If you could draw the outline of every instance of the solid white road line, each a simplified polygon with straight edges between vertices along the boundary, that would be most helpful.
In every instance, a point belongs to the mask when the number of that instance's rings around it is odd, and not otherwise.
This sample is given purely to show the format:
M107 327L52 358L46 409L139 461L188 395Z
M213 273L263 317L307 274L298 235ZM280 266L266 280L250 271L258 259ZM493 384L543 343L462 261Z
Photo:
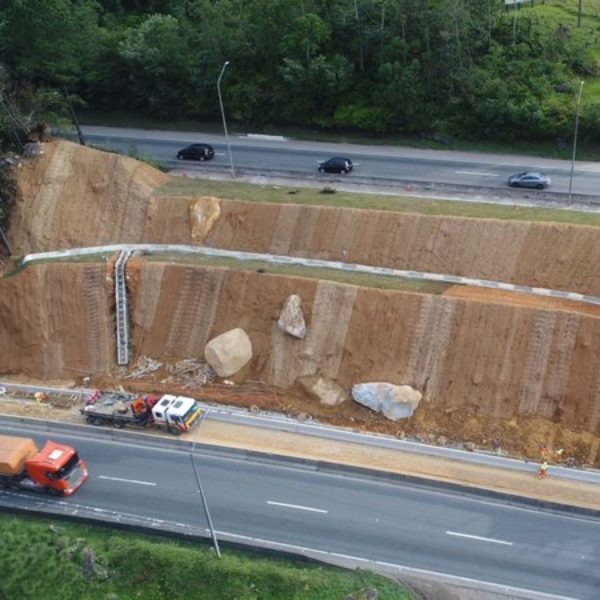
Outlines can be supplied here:
M478 176L489 177L499 177L499 174L492 173L488 172L464 171L455 171L456 174L474 175Z
M301 546L222 531L216 529L215 533L219 536L262 544L266 544L284 550L293 550L301 555L312 554L327 557L331 556L344 557L350 560L370 563L376 565L396 569L399 573L417 576L424 576L430 579L435 579L446 583L461 584L472 589L491 591L506 594L512 593L512 597L525 597L537 600L578 600L572 597L550 594L511 586L488 582L471 578L411 567L399 564L334 553L310 547Z
M273 501L267 501L267 504L276 506L280 506L282 507L308 511L327 514L329 511L327 510L309 507L298 505L284 503Z
M157 483L137 480L132 480L114 477L104 476L101 475L97 478L108 480L122 482L131 483L140 485L153 486L157 486Z
M512 546L513 544L512 542L490 538L478 536L457 532L450 531L446 531L446 534L451 536L462 537L475 540L499 544L504 545Z

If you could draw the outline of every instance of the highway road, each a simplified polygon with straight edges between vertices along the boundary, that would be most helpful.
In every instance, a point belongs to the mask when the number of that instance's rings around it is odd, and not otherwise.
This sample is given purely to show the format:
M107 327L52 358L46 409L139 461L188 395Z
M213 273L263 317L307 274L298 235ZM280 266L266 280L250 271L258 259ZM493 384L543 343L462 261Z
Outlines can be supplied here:
M594 518L544 511L446 491L440 488L401 483L306 468L281 460L251 460L242 454L225 454L196 448L195 459L218 537L250 543L266 543L297 552L331 553L328 558L394 572L407 567L448 577L495 584L513 597L520 597L515 588L539 592L537 598L559 597L597 600L600 587L600 521ZM107 441L99 436L52 434L52 439L74 445L89 465L90 479L73 497L58 500L39 495L0 491L0 507L15 502L20 506L145 525L151 528L206 532L207 522L194 478L189 453L133 442L129 444ZM42 442L46 436L23 428L16 430L1 426L0 433L32 436Z
M318 162L337 155L351 158L356 169L347 176L348 181L357 176L386 180L455 184L496 189L507 187L507 177L517 172L527 170L541 170L552 177L551 192L568 192L571 165L570 161L557 160L520 156L512 156L386 146L310 142L253 136L229 136L235 167L265 174L273 171L317 176ZM83 130L89 143L126 153L132 150L156 159L169 168L184 167L193 171L229 169L229 157L223 135L173 132L85 126ZM572 193L597 196L600 189L600 163L576 162ZM194 161L177 161L175 155L185 144L206 141L214 146L216 155L212 161L201 163ZM325 175L320 176L326 181L340 175Z

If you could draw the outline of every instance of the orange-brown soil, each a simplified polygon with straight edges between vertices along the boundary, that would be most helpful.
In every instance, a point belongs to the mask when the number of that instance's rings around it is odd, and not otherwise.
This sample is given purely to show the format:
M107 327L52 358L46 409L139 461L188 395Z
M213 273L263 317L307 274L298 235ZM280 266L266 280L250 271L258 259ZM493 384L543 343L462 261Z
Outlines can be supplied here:
M253 405L294 414L306 413L323 421L400 435L468 441L537 458L542 443L561 445L578 461L599 465L598 444L600 437L600 317L596 308L577 303L456 286L441 296L365 288L297 277L133 258L127 268L134 357L149 356L167 363L191 357L202 358L205 341L234 327L244 327L252 341L254 356L246 375L253 382L250 387L209 386L198 393L216 402ZM217 247L307 256L435 272L442 272L587 293L600 293L600 276L594 266L600 254L599 229L564 225L450 218L349 209L260 204L220 199L220 214L204 242ZM136 161L63 142L48 144L42 158L19 171L19 195L8 234L17 253L120 242L202 243L194 234L191 208L198 198L161 198L156 191L168 177ZM110 264L83 262L32 265L0 282L0 372L40 378L93 377L100 384L161 389L164 372L136 381L123 379L126 371L115 367L113 290ZM398 425L351 402L330 410L303 395L295 385L297 376L322 373L347 389L362 381L383 381L412 385L425 395L414 417ZM282 304L290 293L302 296L308 327L306 340L287 337L275 326Z

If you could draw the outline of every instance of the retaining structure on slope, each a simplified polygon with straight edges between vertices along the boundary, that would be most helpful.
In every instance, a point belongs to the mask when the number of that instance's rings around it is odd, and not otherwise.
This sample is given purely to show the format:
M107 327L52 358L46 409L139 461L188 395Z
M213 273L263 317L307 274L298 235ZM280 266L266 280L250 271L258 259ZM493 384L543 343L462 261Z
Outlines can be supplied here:
M520 285L483 279L478 279L455 275L413 271L328 260L220 249L203 246L168 244L117 244L105 246L90 247L30 254L25 256L19 264L26 265L42 260L71 258L100 254L106 254L117 251L130 252L136 251L146 253L180 253L186 255L197 255L211 257L224 257L238 260L257 261L286 265L296 265L402 278L414 280L432 281L525 293L539 296L565 299L600 306L600 297L576 292Z
M127 291L125 271L126 262L132 254L131 250L123 249L119 257L115 264L115 295L116 317L117 357L117 365L129 365L129 344L130 340L129 333L129 323L127 303Z

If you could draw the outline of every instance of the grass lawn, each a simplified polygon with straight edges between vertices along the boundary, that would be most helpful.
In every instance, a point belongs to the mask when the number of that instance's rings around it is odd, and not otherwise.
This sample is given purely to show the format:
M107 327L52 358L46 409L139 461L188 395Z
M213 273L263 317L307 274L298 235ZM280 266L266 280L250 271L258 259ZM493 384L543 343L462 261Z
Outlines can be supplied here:
M414 596L393 581L365 571L349 571L288 560L259 557L251 553L222 549L222 559L218 559L206 544L170 540L101 527L96 527L32 518L18 517L0 513L0 598L24 600L131 600L135 599L148 600L342 600L348 595L370 587L377 588L380 600L411 600Z
M600 226L600 213L589 213L557 208L540 208L482 203L436 200L416 197L398 196L384 196L371 194L348 192L337 192L333 194L325 194L319 189L228 182L196 178L173 177L172 181L155 191L156 196L196 196L207 195L251 202L260 202L370 209L431 215L453 216L464 218L485 218L518 221L554 222L581 225Z

